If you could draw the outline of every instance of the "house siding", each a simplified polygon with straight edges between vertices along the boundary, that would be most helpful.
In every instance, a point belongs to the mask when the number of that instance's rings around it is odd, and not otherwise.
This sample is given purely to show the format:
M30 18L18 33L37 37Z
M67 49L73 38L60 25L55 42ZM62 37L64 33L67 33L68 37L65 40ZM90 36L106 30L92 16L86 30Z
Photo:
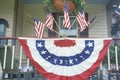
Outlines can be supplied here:
M34 23L33 20L27 15L32 15L30 16L34 17L38 19L43 23L45 23L46 15L47 15L46 12L45 7L43 5L37 4L24 4L24 11L23 15L24 13L23 20L24 18L23 22L22 31L22 36L33 37L35 37ZM48 33L47 28L45 28L44 33L44 37L48 37Z
M46 13L45 7L43 5L37 4L24 4L23 6L22 2L19 2L19 5L17 19L17 24L15 28L15 22L16 22L14 18L15 18L15 0L12 0L8 2L8 0L0 0L0 7L1 5L0 10L1 10L0 14L0 18L3 18L7 20L9 24L9 28L6 29L6 36L12 36L14 35L28 37L34 37L35 35L34 24L32 20L26 15L29 14L34 17L38 18L40 21L44 23L45 22L45 18L47 14ZM107 13L106 6L101 4L88 4L86 9L85 10L88 14L89 19L93 17L93 16L97 16L97 17L93 23L89 27L89 37L108 37L108 33L107 20L107 15L106 15ZM48 32L47 28L45 28L44 35L44 37L48 37ZM10 6L12 7L9 7Z
M107 20L106 6L104 5L88 5L88 7L86 11L87 12L88 12L89 19L90 18L94 17L92 16L97 16L97 17L93 23L93 25L92 23L89 27L89 37L108 37L108 33Z
M14 31L13 27L14 29L14 16L15 18L14 14L15 4L15 0L9 0L11 1L5 0L0 0L0 18L2 18L8 21L9 25L9 28L6 28L6 31L5 36L9 37L13 36L14 32L13 29Z

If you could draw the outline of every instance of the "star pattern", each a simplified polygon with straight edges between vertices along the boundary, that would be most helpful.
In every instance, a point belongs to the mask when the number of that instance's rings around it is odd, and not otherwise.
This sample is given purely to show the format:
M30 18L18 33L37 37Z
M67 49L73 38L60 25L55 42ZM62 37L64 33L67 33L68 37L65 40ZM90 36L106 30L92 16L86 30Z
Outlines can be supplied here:
M86 49L85 54L90 54L90 52L91 51L87 50Z
M42 50L44 51L41 51L41 54L46 54L46 51Z
M93 47L93 42L88 42L87 46L89 47Z
M89 57L92 53L92 52L94 49L94 41L92 40L86 40L85 43L85 47L82 52L78 53L74 53L76 54L72 56L57 56L53 53L50 53L46 48L44 43L46 43L44 41L40 41L36 42L37 46L36 46L38 50L39 51L41 56L47 61L55 65L65 66L69 66L76 65L84 61L88 58L89 58Z
M37 47L42 47L43 46L41 42L39 43L37 43Z

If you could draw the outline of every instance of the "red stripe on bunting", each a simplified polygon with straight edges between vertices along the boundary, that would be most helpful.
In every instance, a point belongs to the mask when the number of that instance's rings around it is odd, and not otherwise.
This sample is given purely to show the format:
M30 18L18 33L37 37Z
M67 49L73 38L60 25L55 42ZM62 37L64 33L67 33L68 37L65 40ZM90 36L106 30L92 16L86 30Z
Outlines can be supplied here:
M90 68L84 72L80 74L73 76L64 76L58 75L51 73L49 73L46 71L35 61L34 60L32 57L31 53L28 46L27 47L27 43L26 40L22 39L19 40L21 44L22 45L24 50L26 53L26 54L30 60L33 65L34 67L35 65L36 70L42 74L47 78L50 80L87 80L94 72L98 67L103 60L105 56L109 46L109 42L110 44L111 40L104 40L104 44L103 48L100 52L99 56L97 60L91 67L92 68Z
M76 44L75 40L72 40L67 39L63 40L55 40L54 43L56 46L65 47L70 47L76 45Z

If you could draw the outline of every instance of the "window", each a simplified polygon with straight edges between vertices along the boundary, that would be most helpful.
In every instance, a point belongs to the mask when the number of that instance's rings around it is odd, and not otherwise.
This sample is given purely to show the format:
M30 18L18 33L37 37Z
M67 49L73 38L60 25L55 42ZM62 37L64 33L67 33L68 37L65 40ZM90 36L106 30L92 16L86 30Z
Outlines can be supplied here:
M65 35L67 35L69 37L78 37L78 25L77 21L75 21L76 16L75 18L75 16L70 16L71 29L69 30L70 29L65 29L63 25L63 21L64 17L62 16L60 16L59 19L60 31L59 30L60 34Z
M4 24L0 24L0 37L3 37L5 33L5 25Z
M4 19L0 19L0 37L4 37L5 35L5 28L8 27L8 22ZM0 46L4 44L2 43L5 41L1 40L0 41Z
M51 37L59 37L57 36L61 37L60 34L63 35L67 35L67 37L88 37L88 28L86 29L82 32L81 33L79 29L79 25L77 21L76 19L75 21L76 17L77 16L70 16L70 21L72 26L70 30L69 29L65 29L63 25L63 18L64 20L63 14L59 13L52 13L57 23L58 21L59 25L58 28L55 22L54 23L53 29L57 32L59 33L56 33L53 31L48 30L48 36ZM85 13L86 17L86 20L88 20L88 13Z

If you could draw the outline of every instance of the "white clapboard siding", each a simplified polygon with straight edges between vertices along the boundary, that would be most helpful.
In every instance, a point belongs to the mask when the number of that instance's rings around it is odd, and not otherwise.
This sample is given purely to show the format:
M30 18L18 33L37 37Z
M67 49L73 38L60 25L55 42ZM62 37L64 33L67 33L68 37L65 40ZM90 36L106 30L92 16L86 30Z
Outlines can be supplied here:
M106 7L105 5L89 5L88 9L87 10L89 18L94 17L92 16L96 16L98 17L94 20L93 25L92 23L89 27L89 37L108 37L108 33L107 20Z
M15 0L9 0L11 1L5 0L0 0L0 18L2 18L8 21L9 26L10 27L6 29L6 33L5 36L12 36L14 31L13 32L14 24L14 20L15 14L14 16L15 11L14 13L15 5Z

